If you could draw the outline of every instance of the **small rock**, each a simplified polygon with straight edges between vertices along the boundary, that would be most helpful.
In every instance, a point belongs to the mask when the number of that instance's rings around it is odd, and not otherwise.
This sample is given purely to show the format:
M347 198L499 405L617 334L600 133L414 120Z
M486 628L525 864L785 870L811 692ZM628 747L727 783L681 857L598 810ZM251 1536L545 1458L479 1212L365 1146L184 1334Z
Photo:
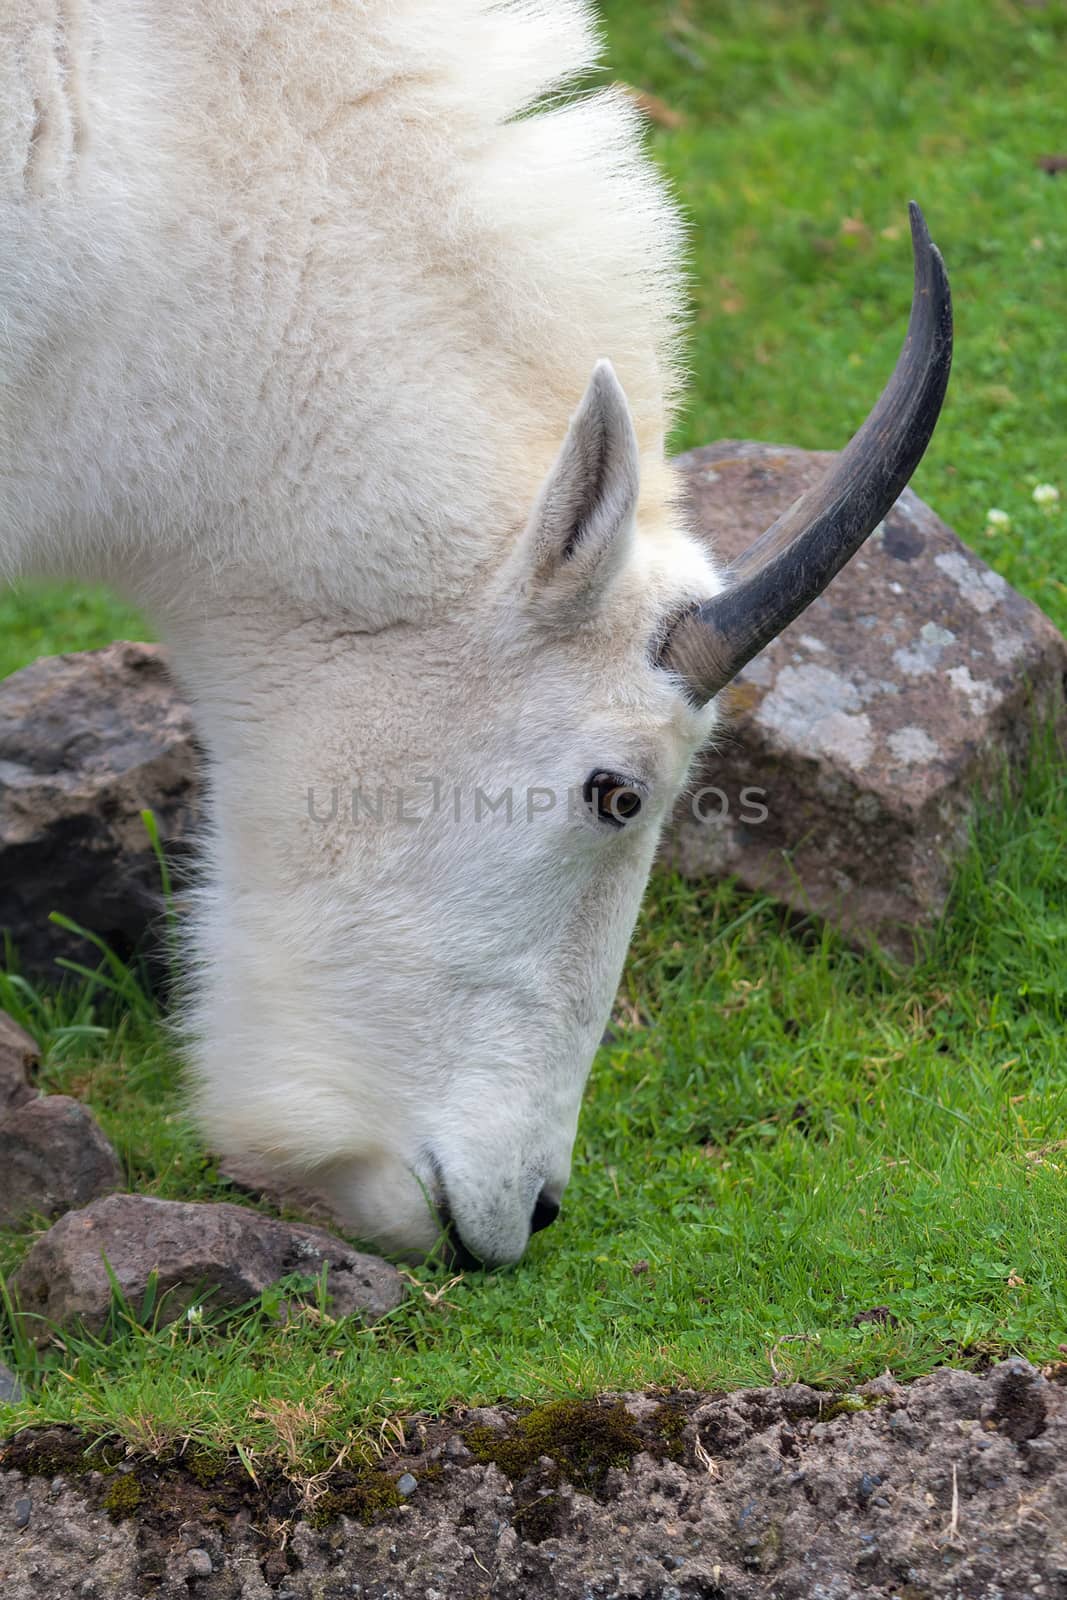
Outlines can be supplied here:
M0 1116L33 1098L35 1091L31 1079L39 1063L39 1054L35 1041L4 1012L0 1012Z
M48 921L51 911L61 911L126 955L139 942L150 924L161 922L160 871L140 813L151 808L167 848L187 852L197 810L197 760L190 712L168 676L164 653L154 644L116 643L103 650L38 660L0 683L0 929L9 931L25 971L56 977L55 955L95 960L98 954L84 941Z
M857 1502L861 1505L865 1505L873 1496L876 1488L882 1485L883 1479L881 1474L864 1472L859 1482L856 1494Z
M901 1391L900 1386L888 1371L857 1387L857 1393L864 1397L874 1399L892 1399L898 1396Z
M214 1570L212 1559L208 1552L202 1548L195 1548L188 1551L186 1559L186 1570L191 1577L210 1577Z
M15 1501L13 1522L16 1529L21 1530L27 1527L31 1518L32 1510L32 1500L28 1497L20 1497Z
M125 1179L118 1158L88 1109L78 1101L58 1094L29 1099L0 1118L0 1226L13 1226L32 1213L52 1218L121 1188Z
M20 1403L23 1396L21 1386L17 1378L7 1367L0 1363L0 1403L15 1404Z
M289 1562L285 1552L277 1548L272 1548L267 1554L262 1563L262 1569L263 1575L268 1584L273 1585L279 1582L287 1576L289 1571Z
M917 931L935 923L946 903L955 865L966 849L976 791L998 795L1003 767L1019 772L1045 719L1067 731L1067 643L1049 619L976 556L911 490L905 490L882 524L809 609L747 665L725 697L729 732L703 759L665 841L663 858L693 878L735 876L750 890L771 894L803 914L815 912L861 943L874 941L907 960L914 956ZM678 464L691 503L692 525L722 562L729 562L824 473L831 455L756 443L723 441L680 457Z
M899 1324L899 1320L887 1306L878 1306L873 1308L856 1313L851 1320L851 1327L860 1327L866 1325L878 1325L896 1328Z
M415 1491L417 1487L417 1479L412 1473L405 1473L396 1481L396 1488L398 1493L405 1498L411 1496Z
M125 1295L134 1306L141 1302L151 1272L157 1272L156 1314L163 1325L175 1320L195 1304L205 1304L208 1313L242 1306L287 1275L298 1273L314 1279L326 1266L331 1315L357 1314L371 1322L398 1306L408 1293L403 1277L386 1262L359 1252L327 1232L310 1226L289 1224L233 1204L172 1202L145 1196L114 1195L65 1216L37 1241L11 1280L20 1305L24 1333L41 1345L48 1341L48 1323L64 1325L80 1319L92 1333L104 1330L112 1298L104 1256Z
M995 1385L995 1400L981 1409L999 1429L1017 1444L1034 1439L1046 1429L1048 1381L1028 1362L1017 1357L995 1365L989 1377Z
M472 1408L464 1414L463 1422L467 1427L488 1428L500 1433L506 1432L511 1425L511 1415L501 1406L483 1406Z

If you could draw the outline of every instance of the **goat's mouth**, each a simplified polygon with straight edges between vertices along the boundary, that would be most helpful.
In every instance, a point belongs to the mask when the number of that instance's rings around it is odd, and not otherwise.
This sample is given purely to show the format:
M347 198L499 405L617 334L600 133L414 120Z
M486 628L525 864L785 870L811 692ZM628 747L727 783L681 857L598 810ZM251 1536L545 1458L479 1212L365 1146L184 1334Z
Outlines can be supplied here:
M453 1219L447 1201L438 1204L437 1213L444 1235L443 1249L448 1265L463 1271L484 1271L485 1263L468 1249L463 1240Z
M462 1271L480 1271L485 1269L485 1262L471 1251L463 1241L453 1216L439 1161L433 1153L429 1151L427 1158L433 1177L434 1207L443 1237L441 1250L447 1265Z

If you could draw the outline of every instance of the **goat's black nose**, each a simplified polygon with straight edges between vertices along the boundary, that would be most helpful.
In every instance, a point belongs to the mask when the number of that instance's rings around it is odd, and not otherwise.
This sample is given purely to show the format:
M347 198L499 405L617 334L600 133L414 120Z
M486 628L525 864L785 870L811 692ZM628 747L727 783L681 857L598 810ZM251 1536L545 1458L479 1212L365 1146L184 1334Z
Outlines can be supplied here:
M561 1209L560 1202L549 1194L547 1190L542 1190L535 1204L531 1220L531 1233L536 1233L550 1226L558 1217Z

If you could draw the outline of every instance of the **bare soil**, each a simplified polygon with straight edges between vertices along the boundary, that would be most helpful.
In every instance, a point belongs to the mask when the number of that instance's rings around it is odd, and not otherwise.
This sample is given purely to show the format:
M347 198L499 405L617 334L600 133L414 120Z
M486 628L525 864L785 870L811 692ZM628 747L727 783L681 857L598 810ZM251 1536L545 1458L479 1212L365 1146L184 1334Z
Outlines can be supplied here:
M255 1484L241 1465L200 1454L147 1462L60 1429L24 1434L0 1447L0 1592L5 1600L133 1600L144 1596L214 1600L542 1600L855 1600L1067 1600L1067 1364L1039 1371L1015 1360L982 1373L945 1369L906 1387L886 1376L845 1397L797 1385L716 1396L687 1393L557 1402L522 1414L501 1407L409 1422L404 1448L382 1461L344 1469L309 1485L262 1473Z

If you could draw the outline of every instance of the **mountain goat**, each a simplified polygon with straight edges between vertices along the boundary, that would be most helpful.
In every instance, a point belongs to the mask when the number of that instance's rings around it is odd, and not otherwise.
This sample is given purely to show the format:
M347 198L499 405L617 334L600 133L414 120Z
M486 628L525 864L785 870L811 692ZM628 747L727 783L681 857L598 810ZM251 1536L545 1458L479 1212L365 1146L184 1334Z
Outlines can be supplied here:
M153 617L193 703L208 761L206 865L193 936L190 1054L196 1113L216 1149L261 1156L325 1189L359 1234L397 1252L423 1252L447 1226L459 1262L511 1263L560 1209L585 1079L609 1010L661 826L716 718L716 695L741 666L814 598L890 507L927 445L947 382L952 337L947 280L914 207L916 289L908 340L885 395L827 477L724 574L686 531L663 441L679 378L680 224L643 154L632 104L617 89L565 100L556 93L597 60L588 0L161 0L10 0L0 14L0 578L32 573L105 580Z

